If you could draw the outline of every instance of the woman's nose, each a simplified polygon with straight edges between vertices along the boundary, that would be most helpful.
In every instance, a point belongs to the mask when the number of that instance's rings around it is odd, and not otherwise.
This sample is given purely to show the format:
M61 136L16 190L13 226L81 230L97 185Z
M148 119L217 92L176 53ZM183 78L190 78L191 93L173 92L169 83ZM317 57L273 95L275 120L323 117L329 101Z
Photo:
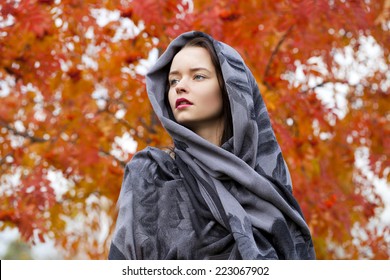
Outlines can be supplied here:
M175 88L177 93L179 94L180 93L184 93L188 92L188 87L187 83L184 78L180 80L177 84Z

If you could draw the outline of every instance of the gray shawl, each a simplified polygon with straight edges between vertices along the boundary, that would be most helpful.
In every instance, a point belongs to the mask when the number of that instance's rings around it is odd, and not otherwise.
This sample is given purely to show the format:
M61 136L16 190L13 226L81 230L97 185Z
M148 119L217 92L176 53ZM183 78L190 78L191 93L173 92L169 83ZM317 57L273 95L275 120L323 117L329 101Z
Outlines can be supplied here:
M119 210L116 227L110 248L109 259L314 259L315 255L310 233L299 206L292 194L292 186L289 172L274 134L267 110L253 76L241 57L233 48L201 32L189 32L181 35L172 42L147 75L146 81L149 98L155 112L175 143L174 158L164 151L150 147L138 152L126 166L123 183L118 203ZM191 39L200 36L208 37L213 44L219 59L230 102L233 125L233 137L220 147L212 144L175 121L166 104L165 89L170 63L177 52Z

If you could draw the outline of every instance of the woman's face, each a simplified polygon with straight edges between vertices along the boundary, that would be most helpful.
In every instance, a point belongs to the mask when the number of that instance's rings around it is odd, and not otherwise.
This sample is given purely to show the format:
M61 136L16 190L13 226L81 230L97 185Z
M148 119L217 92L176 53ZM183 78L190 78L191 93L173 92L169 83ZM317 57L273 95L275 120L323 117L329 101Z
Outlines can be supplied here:
M168 78L169 86L168 98L172 111L177 122L191 129L196 132L201 129L209 128L212 129L218 129L222 122L222 116L223 106L222 95L215 68L211 60L210 55L207 50L201 47L186 47L177 53L172 62Z

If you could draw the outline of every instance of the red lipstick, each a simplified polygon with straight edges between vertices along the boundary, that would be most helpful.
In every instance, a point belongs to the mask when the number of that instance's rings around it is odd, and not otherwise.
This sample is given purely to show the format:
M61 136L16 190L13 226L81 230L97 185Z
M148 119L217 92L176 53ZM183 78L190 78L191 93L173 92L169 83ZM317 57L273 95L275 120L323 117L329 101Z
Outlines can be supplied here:
M192 103L186 99L184 98L180 98L176 100L176 109L183 109L192 105Z

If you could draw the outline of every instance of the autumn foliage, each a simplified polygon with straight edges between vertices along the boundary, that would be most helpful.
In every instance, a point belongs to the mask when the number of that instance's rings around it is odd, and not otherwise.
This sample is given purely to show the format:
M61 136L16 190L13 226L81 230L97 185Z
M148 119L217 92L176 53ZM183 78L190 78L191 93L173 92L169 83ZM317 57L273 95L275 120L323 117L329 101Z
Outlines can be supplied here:
M0 0L0 230L17 226L24 241L31 243L53 239L65 258L106 259L116 216L115 204L120 190L124 166L131 158L134 151L124 149L119 139L124 137L133 138L137 143L137 151L149 145L163 147L171 143L152 111L146 95L144 74L148 57L161 53L173 37L185 31L201 30L233 46L241 53L257 80L271 116L273 126L291 172L295 194L302 208L313 235L317 257L321 259L386 259L390 258L389 241L390 227L375 223L383 210L383 202L375 190L373 178L382 180L389 189L390 165L390 75L390 0L351 1L331 0L193 1L159 0L108 1L94 0L30 0L12 1ZM363 54L367 45L377 54L375 61ZM358 166L357 159L366 158L364 169ZM65 186L62 192L58 192L58 185ZM333 105L324 101L324 95Z

